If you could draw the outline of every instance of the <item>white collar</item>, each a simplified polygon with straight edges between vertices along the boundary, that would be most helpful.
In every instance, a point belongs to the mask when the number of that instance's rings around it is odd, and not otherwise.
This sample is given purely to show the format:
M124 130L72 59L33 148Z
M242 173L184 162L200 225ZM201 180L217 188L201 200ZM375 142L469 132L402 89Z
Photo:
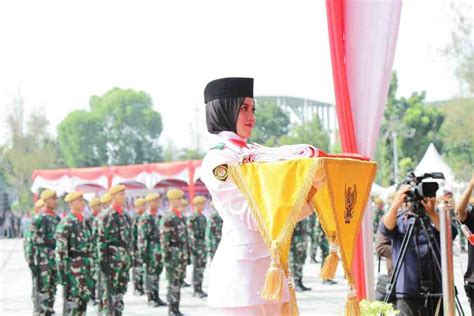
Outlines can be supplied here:
M247 139L242 137L235 133L230 131L223 131L217 134L219 135L219 136L227 140L229 139L233 139L246 142L247 140Z

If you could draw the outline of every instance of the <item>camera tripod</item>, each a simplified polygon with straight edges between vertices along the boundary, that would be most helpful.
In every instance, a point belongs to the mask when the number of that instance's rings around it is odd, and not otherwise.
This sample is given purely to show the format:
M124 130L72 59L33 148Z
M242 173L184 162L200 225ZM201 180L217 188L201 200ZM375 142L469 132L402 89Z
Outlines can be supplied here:
M428 249L432 262L434 262L434 276L438 282L438 284L441 284L441 265L437 254L440 254L440 250L438 242L435 237L430 221L423 209L419 204L419 202L414 202L414 206L410 209L413 211L413 217L409 218L408 226L405 234L403 238L398 257L394 267L392 275L388 284L385 297L384 302L389 302L390 298L394 292L398 278L400 274L402 266L405 260L406 253L411 241L415 237L413 233L421 228L422 232L426 237L428 244ZM438 297L442 299L442 293L433 293L429 286L434 284L433 279L427 283L422 281L421 274L421 266L419 256L418 259L418 267L420 274L421 292L417 297L425 298L425 300ZM458 292L455 286L455 293L456 309L459 315L465 315L458 297ZM433 304L427 306L430 310L432 316L435 312ZM396 217L402 216L409 211L404 211ZM419 244L416 242L418 252L419 254ZM433 278L433 272L429 277ZM405 293L397 293L401 295Z

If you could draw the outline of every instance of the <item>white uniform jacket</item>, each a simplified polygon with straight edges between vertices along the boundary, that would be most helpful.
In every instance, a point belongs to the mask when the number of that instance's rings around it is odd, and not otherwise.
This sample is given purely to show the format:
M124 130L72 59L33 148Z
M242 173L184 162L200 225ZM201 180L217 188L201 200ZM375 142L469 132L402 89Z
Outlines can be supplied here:
M222 238L215 255L211 263L209 272L208 305L212 307L222 308L233 307L242 307L273 303L261 299L260 294L263 287L267 270L270 265L270 255L259 232L248 204L244 197L230 178L224 181L218 180L212 172L218 165L238 163L241 154L248 149L235 143L231 140L246 141L234 133L230 132L223 132L219 134L225 146L223 149L213 149L209 151L202 162L201 171L201 178L210 192L215 207L223 221ZM284 286L281 304L289 301L289 296L287 280L284 280Z

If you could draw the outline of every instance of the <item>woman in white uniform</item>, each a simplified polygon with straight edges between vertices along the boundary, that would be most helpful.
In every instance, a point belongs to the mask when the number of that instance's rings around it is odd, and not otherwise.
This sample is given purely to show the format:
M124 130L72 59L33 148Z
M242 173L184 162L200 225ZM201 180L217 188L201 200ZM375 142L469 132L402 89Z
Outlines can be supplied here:
M209 274L209 288L208 305L216 310L217 315L281 315L283 303L288 302L290 298L287 282L285 279L282 298L279 302L271 302L263 300L260 295L271 260L269 252L258 230L256 222L244 197L232 181L227 175L227 165L239 162L241 156L249 152L246 141L251 135L255 122L255 107L253 97L253 78L225 78L212 81L206 87L204 92L206 107L206 120L208 131L219 136L221 141L209 151L202 162L201 173L201 178L210 192L216 209L223 220L222 238L211 264Z

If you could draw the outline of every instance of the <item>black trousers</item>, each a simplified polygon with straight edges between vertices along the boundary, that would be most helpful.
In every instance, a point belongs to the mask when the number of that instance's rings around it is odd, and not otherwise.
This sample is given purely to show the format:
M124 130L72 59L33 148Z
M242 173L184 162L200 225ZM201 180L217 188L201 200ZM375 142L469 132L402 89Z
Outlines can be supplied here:
M396 307L400 312L399 316L431 316L436 315L437 306L441 298L429 298L427 302L425 298L397 298ZM443 315L443 307L440 302L439 312L438 316L439 315Z

